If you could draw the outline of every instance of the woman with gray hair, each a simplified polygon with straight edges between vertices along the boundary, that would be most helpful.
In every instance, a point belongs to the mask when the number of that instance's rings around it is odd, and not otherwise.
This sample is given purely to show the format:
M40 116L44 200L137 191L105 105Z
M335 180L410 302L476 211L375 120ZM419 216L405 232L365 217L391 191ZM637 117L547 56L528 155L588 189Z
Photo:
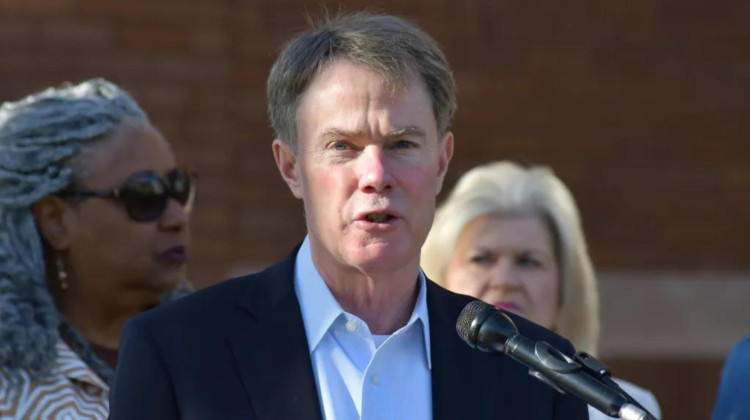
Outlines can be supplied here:
M49 89L14 102L4 103L0 109L0 418L27 419L106 419L108 408L109 382L116 359L122 325L129 317L158 304L162 296L185 283L184 266L187 258L188 224L194 189L189 172L176 168L174 155L168 143L152 125L139 105L117 86L100 78L78 84Z
M438 208L432 228L422 249L421 264L427 276L450 290L476 297L501 309L521 315L569 339L578 350L596 355L599 335L599 298L593 266L588 253L578 210L572 195L563 183L546 167L525 168L509 160L486 164L472 169L461 178L445 202ZM659 406L652 393L617 378L621 387L658 418L660 414ZM589 406L590 419L603 419L609 417Z

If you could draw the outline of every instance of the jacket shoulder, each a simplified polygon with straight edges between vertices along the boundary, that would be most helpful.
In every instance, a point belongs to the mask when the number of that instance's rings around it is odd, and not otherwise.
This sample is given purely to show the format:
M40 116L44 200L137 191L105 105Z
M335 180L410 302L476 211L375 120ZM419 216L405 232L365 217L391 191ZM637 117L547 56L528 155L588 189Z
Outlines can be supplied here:
M226 280L212 286L202 289L169 303L147 311L130 320L128 324L137 324L148 329L155 336L165 334L174 338L199 336L203 333L207 336L224 335L240 327L247 316L253 316L253 309L262 310L269 305L280 300L289 293L293 293L293 284L295 249L280 262L260 272Z
M509 316L517 327L520 334L535 341L545 341L570 356L576 351L568 340L552 331L520 316L509 312L498 309ZM449 319L458 320L458 316L465 306L478 299L473 297L452 292L433 282L428 279L428 293L433 294L433 301L436 305L441 307L441 309Z

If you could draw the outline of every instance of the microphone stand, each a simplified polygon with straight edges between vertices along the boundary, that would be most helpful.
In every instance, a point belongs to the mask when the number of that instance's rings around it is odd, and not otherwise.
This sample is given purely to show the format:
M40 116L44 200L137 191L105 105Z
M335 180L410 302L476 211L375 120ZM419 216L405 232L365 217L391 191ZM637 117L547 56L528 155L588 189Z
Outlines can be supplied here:
M472 348L486 352L504 353L529 368L530 374L563 394L570 394L579 398L608 416L625 420L657 420L653 416L611 379L609 368L594 357L586 353L578 352L571 358L544 341L534 341L520 334L517 327L508 315L494 307L479 301L473 301L462 310L456 325L458 335Z
M574 361L579 363L586 372L602 383L616 391L626 398L627 402L620 409L619 418L629 420L657 420L645 408L619 386L615 381L611 379L611 373L609 369L605 364L586 352L576 352L573 358Z
M508 338L505 344L505 353L516 359L530 368L530 374L563 394L572 393L608 416L625 420L657 420L648 411L611 379L609 368L599 360L584 352L577 352L572 359L545 342L533 342L518 333ZM575 384L580 385L573 388L566 385Z

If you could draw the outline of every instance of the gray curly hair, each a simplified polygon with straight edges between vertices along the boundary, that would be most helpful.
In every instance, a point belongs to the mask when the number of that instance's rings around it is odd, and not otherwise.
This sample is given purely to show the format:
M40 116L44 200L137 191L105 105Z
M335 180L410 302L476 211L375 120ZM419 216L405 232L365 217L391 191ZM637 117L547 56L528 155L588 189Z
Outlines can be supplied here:
M56 358L56 342L61 337L107 382L111 376L111 370L94 355L85 339L58 313L45 282L44 246L36 226L31 207L38 200L68 187L80 173L74 161L81 150L114 130L125 120L149 122L147 115L128 94L112 83L102 79L92 79L76 85L67 84L57 88L50 88L17 101L3 103L0 109L0 368L14 377L23 369L38 377L48 374Z

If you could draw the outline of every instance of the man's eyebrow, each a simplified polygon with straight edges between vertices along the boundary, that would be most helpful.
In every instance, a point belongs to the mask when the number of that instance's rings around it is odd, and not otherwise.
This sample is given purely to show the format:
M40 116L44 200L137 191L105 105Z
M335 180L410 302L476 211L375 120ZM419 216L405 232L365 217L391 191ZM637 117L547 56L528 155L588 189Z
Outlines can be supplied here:
M364 132L356 130L351 131L333 127L325 130L321 133L320 138L327 140L338 140L350 138L359 138L368 136ZM407 136L413 136L424 137L426 136L423 130L415 126L407 126L405 127L397 127L390 131L385 137L390 139Z
M320 138L327 140L338 140L347 138L358 137L362 137L363 133L356 131L350 131L337 128L328 128L321 133Z
M424 131L417 127L413 126L406 126L408 127L397 128L389 132L387 136L391 138L407 136L412 135L412 136L425 137Z

